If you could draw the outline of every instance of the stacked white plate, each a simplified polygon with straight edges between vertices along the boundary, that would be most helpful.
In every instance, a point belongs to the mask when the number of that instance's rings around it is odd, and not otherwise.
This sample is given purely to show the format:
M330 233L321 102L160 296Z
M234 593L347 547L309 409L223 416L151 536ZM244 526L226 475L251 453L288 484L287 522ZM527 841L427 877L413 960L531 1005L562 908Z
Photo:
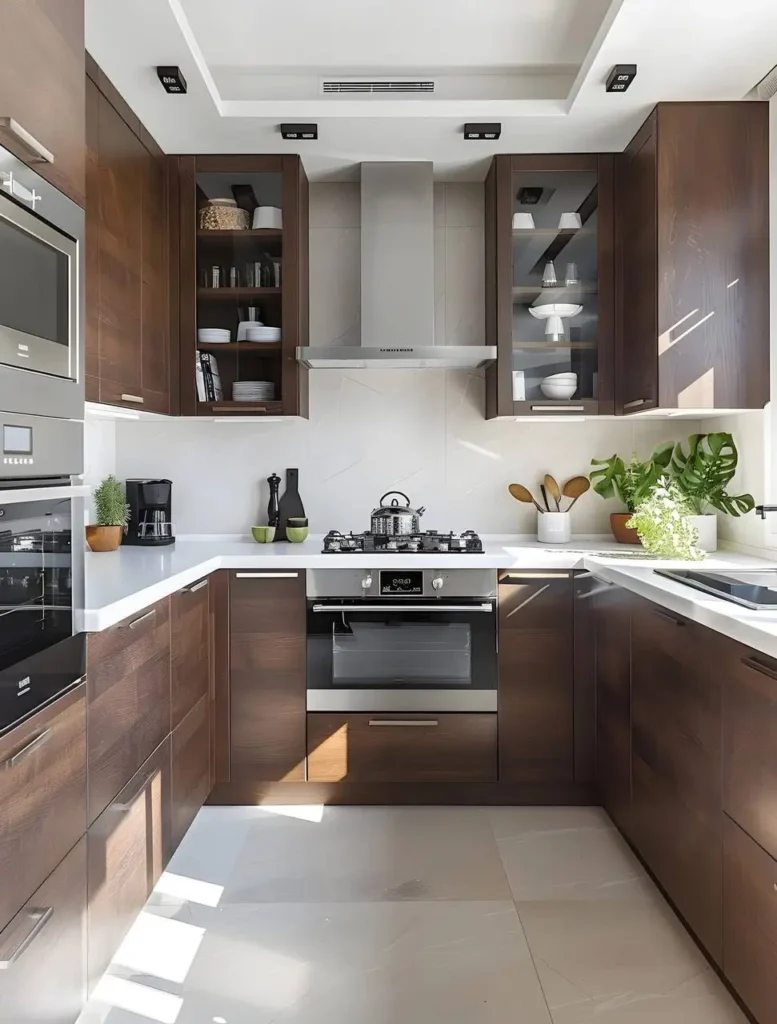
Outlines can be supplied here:
M247 327L246 332L246 341L261 343L277 342L281 340L281 329L276 327L257 325Z
M275 397L275 386L272 382L260 381L234 381L232 392L233 401L260 402L264 402L273 401Z
M199 342L212 344L221 343L229 343L231 340L231 331L226 329L207 329L203 328L198 330L197 336Z

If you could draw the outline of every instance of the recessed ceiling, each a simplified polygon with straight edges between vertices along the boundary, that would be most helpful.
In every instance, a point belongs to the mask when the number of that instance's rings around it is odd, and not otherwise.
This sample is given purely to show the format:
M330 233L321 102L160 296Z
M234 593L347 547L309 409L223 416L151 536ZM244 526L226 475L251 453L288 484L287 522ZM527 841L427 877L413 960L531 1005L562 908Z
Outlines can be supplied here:
M652 106L659 100L741 99L774 64L777 15L775 0L563 0L395 0L334 0L131 0L86 0L87 48L166 152L300 152L311 179L347 178L363 160L433 159L437 176L480 180L494 152L621 151ZM321 85L325 79L433 80L434 93L327 95ZM606 94L603 86L610 68L617 62L638 63L638 76L626 95ZM180 64L189 85L187 96L166 96L154 73L158 64ZM460 131L464 120L502 121L499 142L465 142ZM277 129L281 120L318 121L317 142L283 142Z

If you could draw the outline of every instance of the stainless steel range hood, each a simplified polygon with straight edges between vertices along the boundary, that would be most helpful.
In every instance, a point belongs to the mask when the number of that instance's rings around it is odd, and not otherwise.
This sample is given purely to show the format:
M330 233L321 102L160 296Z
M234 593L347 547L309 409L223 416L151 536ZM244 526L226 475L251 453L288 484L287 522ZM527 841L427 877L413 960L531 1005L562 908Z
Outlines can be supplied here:
M361 164L361 344L357 346L310 346L297 349L297 359L308 367L317 369L472 368L486 366L496 359L496 348L481 345L463 346L434 345L434 264L433 165L429 162L371 162Z

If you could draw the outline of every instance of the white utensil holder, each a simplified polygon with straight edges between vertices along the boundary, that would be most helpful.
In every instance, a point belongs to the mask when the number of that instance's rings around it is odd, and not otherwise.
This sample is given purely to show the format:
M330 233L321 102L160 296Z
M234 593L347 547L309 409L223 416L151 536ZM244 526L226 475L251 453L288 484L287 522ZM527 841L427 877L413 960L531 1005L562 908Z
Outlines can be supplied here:
M569 512L537 512L537 535L539 543L560 544L568 543L571 538L571 516Z

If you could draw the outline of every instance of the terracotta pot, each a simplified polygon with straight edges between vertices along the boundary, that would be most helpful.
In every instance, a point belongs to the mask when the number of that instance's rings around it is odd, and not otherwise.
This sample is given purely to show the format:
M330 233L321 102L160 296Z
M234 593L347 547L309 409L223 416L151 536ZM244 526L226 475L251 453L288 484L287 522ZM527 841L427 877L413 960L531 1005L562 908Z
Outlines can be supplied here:
M610 523L612 532L617 542L627 544L640 545L641 541L636 530L627 528L626 524L631 518L631 513L628 512L624 513L612 513L610 516Z
M123 527L117 526L88 525L85 527L87 543L93 552L101 552L116 551L121 543L123 532Z

